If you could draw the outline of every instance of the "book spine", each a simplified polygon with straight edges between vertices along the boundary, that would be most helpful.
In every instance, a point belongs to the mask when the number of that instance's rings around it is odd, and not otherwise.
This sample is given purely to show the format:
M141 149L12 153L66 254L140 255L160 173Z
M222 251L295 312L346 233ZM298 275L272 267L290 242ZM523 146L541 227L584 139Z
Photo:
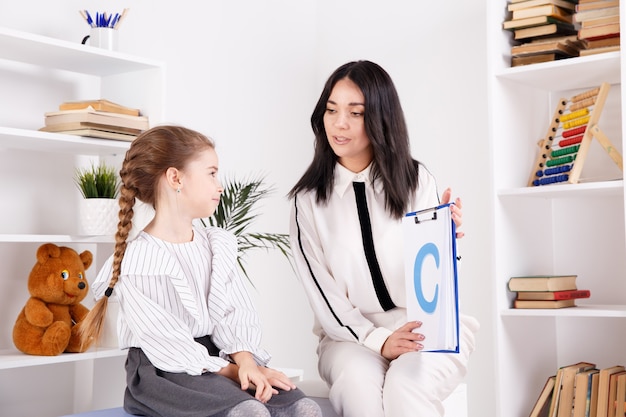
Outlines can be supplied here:
M589 298L590 296L590 291L588 290L577 290L575 291L556 291L554 294L554 299L557 300L580 299L578 298Z

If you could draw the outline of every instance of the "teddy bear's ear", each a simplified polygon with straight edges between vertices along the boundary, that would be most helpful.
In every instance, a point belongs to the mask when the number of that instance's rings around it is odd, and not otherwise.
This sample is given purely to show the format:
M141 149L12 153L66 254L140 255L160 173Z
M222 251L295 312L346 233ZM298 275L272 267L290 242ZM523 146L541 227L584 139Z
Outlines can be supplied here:
M93 260L93 256L91 252L87 250L80 254L80 258L83 264L85 269L88 269L90 265L91 265Z
M60 256L61 252L60 248L56 245L51 243L47 243L40 246L37 252L36 256L38 263L42 264L46 262L50 258L54 257L57 258Z

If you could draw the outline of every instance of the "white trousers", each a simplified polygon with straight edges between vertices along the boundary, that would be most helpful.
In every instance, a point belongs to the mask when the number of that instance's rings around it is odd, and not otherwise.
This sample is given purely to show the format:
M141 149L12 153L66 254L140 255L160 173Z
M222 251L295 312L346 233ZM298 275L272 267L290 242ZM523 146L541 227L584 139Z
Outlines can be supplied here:
M445 353L413 352L404 354L391 362L369 348L350 342L340 342L331 340L327 337L322 340L318 349L319 359L318 367L321 377L330 385L329 400L338 414L345 417L443 417L444 411L443 402L465 378L470 354L474 351L475 335L480 325L473 317L460 315L460 353Z

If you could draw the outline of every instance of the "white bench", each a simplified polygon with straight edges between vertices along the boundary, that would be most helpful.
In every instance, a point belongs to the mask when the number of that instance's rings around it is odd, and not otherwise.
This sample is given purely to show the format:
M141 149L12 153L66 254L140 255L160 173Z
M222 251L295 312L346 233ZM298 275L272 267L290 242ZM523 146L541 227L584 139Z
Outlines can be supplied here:
M322 380L305 380L297 383L298 387L313 399L317 401L322 408L324 417L339 417L332 408L328 399L328 387ZM465 383L461 383L455 390L444 402L445 412L445 417L467 417L467 387Z

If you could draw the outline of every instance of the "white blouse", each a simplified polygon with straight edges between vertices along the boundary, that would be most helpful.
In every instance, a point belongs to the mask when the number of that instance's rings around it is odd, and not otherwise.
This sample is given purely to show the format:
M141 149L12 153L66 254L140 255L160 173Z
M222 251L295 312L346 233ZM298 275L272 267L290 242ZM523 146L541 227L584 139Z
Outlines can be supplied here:
M206 228L195 228L192 242L176 244L169 243L142 232L133 240L129 242L122 262L120 278L114 288L112 298L119 299L118 335L120 348L140 347L155 367L164 371L197 375L205 371L215 372L227 365L228 354L243 351L251 352L259 365L267 365L271 356L260 347L261 337L261 325L255 308L237 268L237 243L234 235L222 229L210 227ZM103 296L112 274L112 255L99 272L92 289L97 299ZM210 334L213 341L220 350L220 357L210 357L205 347L193 339Z
M334 189L326 205L317 205L315 191L298 194L292 203L290 227L291 246L297 271L315 315L314 333L321 337L329 337L335 340L356 342L378 352L389 335L406 322L406 308L405 283L401 220L391 218L385 208L382 184L377 181L374 185L370 181L370 167L356 174L337 164L335 170ZM367 200L376 255L383 277L392 300L397 307L385 312L381 306L374 289L364 250L354 192L352 182L365 182ZM439 203L435 179L427 169L421 166L419 173L419 189L407 212L417 211L435 206Z

